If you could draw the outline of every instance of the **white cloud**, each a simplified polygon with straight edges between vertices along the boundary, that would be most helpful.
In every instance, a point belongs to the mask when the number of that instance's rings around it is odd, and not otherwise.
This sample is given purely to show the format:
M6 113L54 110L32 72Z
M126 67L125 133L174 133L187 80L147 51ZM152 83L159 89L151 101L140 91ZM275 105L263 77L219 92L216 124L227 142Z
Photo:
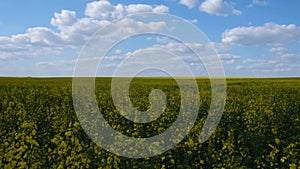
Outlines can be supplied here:
M273 45L281 45L300 40L300 28L293 24L285 25L280 25L273 23L266 23L262 26L239 27L238 27L228 30L222 33L222 42L225 43L248 46L252 46Z
M293 53L288 53L285 48L280 47L276 48L271 48L270 51L276 55L265 56L264 58L240 58L243 59L239 62L235 64L235 69L239 71L240 72L246 72L248 76L249 75L252 74L256 76L264 75L265 76L299 76L300 74L299 68L300 64L300 55Z
M205 61L213 62L213 58L217 55L212 51L206 52L212 49L212 44L206 44L192 43L184 44L165 37L160 37L152 39L163 43L158 44L154 44L154 45L143 48L139 48L127 53L123 52L114 57L114 55L105 57L100 66L101 69L98 75L112 75L117 67L126 57L138 56L142 58L138 60L138 66L142 67L150 63L157 66L166 64L170 66L175 69L179 70L181 69L177 69L177 65L172 65L169 60L165 60L167 59L169 54L173 54L174 59L182 59L186 65L190 65L191 70L198 75L207 75L203 64L201 59L192 52L189 47L197 48L195 49L203 53L200 54L205 55L210 59L206 59ZM234 56L228 56L230 55L225 56L220 59L224 59L224 63L232 64L237 59L239 59ZM148 55L143 55L145 51ZM137 59L133 62L136 63ZM161 50L163 52L157 52Z
M60 28L61 29L66 26L71 26L75 23L77 19L76 20L76 15L75 11L63 10L61 10L61 13L54 13L54 18L51 19L51 24Z
M207 13L211 15L222 16L227 16L231 14L237 15L241 15L242 13L242 12L236 9L235 9L233 4L222 0L205 0L199 7L200 10Z
M33 68L35 72L33 75L42 76L72 76L74 69L74 65L75 67L76 60L54 60L52 61L44 61L38 62L33 65Z
M119 4L117 6L113 6L109 1L103 0L99 0L101 1L95 1L87 4L85 11L85 15L90 17L95 18L109 20L119 18L123 16L124 16L124 10L123 5Z
M169 8L168 7L163 5L158 5L160 6L156 6L153 10L154 13L168 13L169 12Z
M240 56L227 53L225 54L218 54L218 56L222 59L239 59L242 57Z
M283 47L274 47L269 50L272 54L273 53L277 55L281 55L285 53L286 51L287 53L287 49Z
M69 27L64 27L66 28L59 30L61 31L60 33L61 37L65 40L65 42L76 46L81 45L96 31L101 28L109 24L110 22L106 20L98 20L91 18L79 18L78 21L71 26Z
M141 12L145 12L164 13L168 12L168 7L161 5L153 7L149 5L143 4L133 4L125 6L121 4L113 5L108 1L105 0L95 1L87 4L85 11L86 17L78 19L74 19L76 16L75 12L64 10L60 13L55 13L55 17L51 21L52 25L59 27L61 37L67 42L71 44L76 46L81 45L97 30L109 24L112 20L121 18L127 15L136 13ZM138 25L132 21L132 26L128 25L122 25L129 28L133 30L138 29L143 25ZM147 26L157 26L153 23ZM66 21L68 21L69 25L65 25ZM70 20L75 21L71 24ZM117 34L119 32L112 32ZM137 26L135 29L133 26Z
M113 5L108 1L102 0L93 2L87 4L85 12L87 17L77 18L75 11L65 10L61 10L59 13L55 12L50 24L58 28L56 30L45 27L35 27L27 29L26 33L9 36L0 36L0 59L32 57L57 54L65 50L72 49L77 51L92 34L99 29L111 23L112 19L117 19L126 15L138 12L146 12L163 13L168 12L168 7L161 5L157 6L153 6L141 4L134 4L126 6L121 4ZM113 34L116 36L122 33L131 33L142 29L153 30L160 29L164 24L163 22L155 23L154 22L146 24L132 20L125 20L121 23L121 27L117 28L115 32L110 32L109 37Z
M239 76L244 75L251 76L249 75L257 76L261 75L274 76L291 76L299 75L298 67L300 66L300 55L285 52L281 54L278 54L287 49L280 47L275 47L270 49L275 55L266 56L263 58L249 58L236 55L228 53L222 53L218 54L218 58L219 57L224 67L226 74L231 75L237 75ZM147 55L138 55L145 58L139 61L139 65L143 66L143 61L153 61L153 64L157 62L160 64L166 63L165 62L163 53L159 55L160 59L154 61L150 59L152 55L158 55L157 50L166 51L176 55L183 60L186 64L190 66L191 70L195 73L199 75L206 75L206 71L200 59L190 51L184 44L177 42L172 41L168 41L168 39L159 39L162 40L167 40L162 44L158 44L144 48L138 49L127 53L116 50L115 53L120 53L116 55L106 56L101 64L101 68L97 75L102 75L111 76L119 64L127 57L133 55L137 53L143 53L143 51L148 51ZM41 62L37 64L41 69L43 68L44 70L49 69L53 71L62 67L65 67L69 69L73 66L73 61L47 61L45 62ZM189 47L194 47L198 50L207 50L207 48L211 49L210 45L224 45L217 43L213 42L209 44L201 44L193 43L185 44ZM96 58L92 58L92 62L98 61ZM204 60L209 62L211 57L208 57L208 60ZM216 58L212 57L212 61ZM151 53L151 51L157 51L155 52Z
M231 50L231 46L227 44L221 43L211 42L211 44L217 52L227 52Z
M37 61L36 66L43 67L54 67L69 66L74 66L76 62L76 60L56 60L54 61L46 61L38 62Z
M118 49L113 52L116 54L121 54L123 51L119 49Z
M35 28L30 28L27 30L27 34L26 34L32 44L44 46L56 46L62 44L62 40L59 35L48 28L42 27L33 27ZM21 35L19 36L23 36L25 35Z
M132 4L125 7L127 13L130 14L145 12L152 12L153 10L152 6L144 4Z
M131 4L126 6L121 4L117 4L116 6L112 5L109 1L103 0L99 0L101 1L95 1L87 4L85 11L86 16L87 16L98 19L110 20L119 19L127 15L138 13L147 12L162 13L166 13L170 10L167 6L161 5L154 7L150 5L144 4Z
M199 58L191 49L191 48L196 50L200 55L201 59L206 59L204 60L208 61L207 57L208 58L216 59L216 54L214 51L214 46L220 46L219 49L227 47L227 45L223 45L218 43L213 42L204 44L198 43L186 43L184 44L173 40L168 38L156 38L160 42L164 42L161 44L157 44L150 47L146 48L147 50L151 49L155 51L159 49L165 51L167 51L179 57L184 61L187 63L197 63L201 62ZM239 56L227 53L220 53L222 54L218 54L218 56L221 60L223 63L231 64L233 63L242 58ZM138 49L140 50L135 50L137 51L144 50L146 49ZM226 50L224 49L223 51L227 51L227 48ZM127 53L128 56L131 53ZM202 66L204 65L199 65Z
M130 34L134 34L138 32L148 31L150 32L157 31L161 29L166 26L166 23L161 21L159 22L152 22L146 23L134 20L129 18L125 18L116 23L112 23L110 29L104 30L106 34L105 35L101 35L102 38L108 38L104 40L109 40L113 38L122 36ZM115 30L113 31L110 30Z
M61 48L68 48L68 46L63 44L63 42L59 35L48 28L42 27L36 27L34 28L30 28L23 34L18 34L10 36L0 36L0 58L2 59L19 58L25 58L32 57L49 54L58 54Z
M187 20L188 22L193 23L198 23L198 20L197 19L193 19L191 20Z
M264 0L252 0L252 4L257 5L264 6L269 4L269 2Z
M155 39L156 42L161 44L165 44L173 42L177 42L175 40L170 38L166 36L157 36Z
M188 7L189 8L194 8L199 2L199 0L180 0L180 2L179 3Z
M194 53L190 48L197 50L196 52L197 52L203 56L215 55L215 52L228 52L231 48L231 46L226 44L218 43L214 42L204 43L184 43L184 44L168 38L166 37L159 38L159 37L155 39L157 40L156 41L162 44L157 45L153 45L154 48L160 48L164 50L169 51L172 53L175 53L176 55L185 56L189 57L193 53Z
M251 8L256 5L259 6L265 6L269 4L269 2L265 0L252 0L252 2L245 7L250 8Z
M14 48L21 49L25 50L25 49L34 45L38 46L39 47L57 47L61 45L62 41L62 40L59 35L48 28L42 27L33 27L35 28L30 28L23 34L18 34L10 36L11 37L5 36L0 36L0 40L1 48L4 50L13 50Z

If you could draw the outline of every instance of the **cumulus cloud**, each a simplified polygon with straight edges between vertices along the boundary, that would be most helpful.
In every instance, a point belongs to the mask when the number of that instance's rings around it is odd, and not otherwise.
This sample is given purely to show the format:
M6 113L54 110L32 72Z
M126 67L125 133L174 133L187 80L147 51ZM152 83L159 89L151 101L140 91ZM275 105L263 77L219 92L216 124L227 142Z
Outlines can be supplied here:
M109 1L101 0L99 1L95 1L87 4L85 11L86 17L78 18L75 11L66 10L62 10L59 12L55 12L50 23L58 29L53 29L45 27L38 27L28 28L26 33L9 36L0 36L0 59L24 57L30 57L53 54L58 54L67 49L75 49L80 48L89 37L97 30L109 24L114 20L125 16L132 13L143 12L166 13L170 9L163 5L153 6L142 4L121 5L123 4L112 5ZM131 20L125 20L121 23L123 27L119 28L117 32L110 32L116 34L132 32L143 29L156 30L164 26L163 23L151 23L145 24ZM125 27L128 29L120 29Z
M68 48L69 46L64 44L63 40L61 39L59 35L48 28L42 27L33 27L35 28L31 28L27 29L26 33L22 34L18 34L10 36L4 36L0 37L0 58L2 59L17 58L25 58L38 56L48 54L58 54L61 48Z
M168 13L169 12L169 8L168 7L163 5L158 5L160 6L156 6L153 10L154 13Z
M211 15L222 16L227 16L231 14L236 15L240 15L243 13L239 10L235 9L233 4L222 0L205 0L199 7L200 10L207 13Z
M57 26L60 30L60 34L63 39L71 44L76 45L81 45L97 30L109 24L112 20L121 18L127 15L142 12L164 13L168 11L168 7L161 5L153 7L149 5L141 4L133 4L125 6L121 4L113 5L108 1L102 0L100 1L95 1L87 4L85 11L85 13L88 17L81 18L76 20L76 22L72 22L69 20L75 21L74 17L76 17L75 13L71 11L64 10L60 13L55 13L54 19L53 17L50 24ZM129 27L133 30L138 29L143 25L137 25L134 21L122 26ZM152 27L157 24L148 24ZM117 34L119 32L111 32ZM134 24L131 26L128 24ZM136 28L132 27L136 25Z
M161 5L154 7L150 5L144 4L132 4L125 6L127 5L117 4L116 6L112 5L109 1L103 0L99 0L101 1L95 1L87 4L85 11L86 16L92 17L93 18L109 20L119 19L127 15L138 13L147 12L162 13L166 13L170 10L167 6Z
M100 36L103 38L103 42L105 40L111 41L110 40L115 38L117 37L124 36L130 34L134 34L138 32L142 32L146 31L150 32L157 31L165 27L166 25L166 23L161 21L157 22L152 22L146 23L139 21L134 20L129 18L125 18L116 23L111 23L110 29L106 29L102 31L106 33ZM115 31L110 31L113 30Z
M194 8L199 2L199 0L180 0L180 2L179 3L188 7L189 8Z
M75 23L71 26L60 29L60 35L65 42L76 46L81 45L96 31L101 28L109 24L110 22L111 21L103 20L99 20L91 18L82 18L78 19L76 23Z
M1 49L5 50L13 50L14 48L21 49L25 49L34 45L38 46L39 47L56 47L61 45L62 41L62 40L59 35L48 28L42 27L33 27L35 28L31 28L27 29L26 33L13 35L9 37L8 36L4 36L0 37L0 39Z
M54 18L51 19L51 24L58 27L62 29L63 27L67 26L71 26L75 23L77 19L76 20L76 15L75 11L63 10L61 10L61 13L57 13L55 12L54 14Z
M60 45L62 44L62 40L59 35L48 28L42 27L33 27L35 28L30 28L28 29L26 34L28 38L29 38L31 43L34 44L44 46L53 46ZM20 36L24 36L24 35L19 35Z
M153 10L152 6L144 4L131 4L127 6L125 6L125 8L127 13L130 14L145 12L153 12Z
M300 40L300 27L297 26L293 24L285 25L279 25L275 23L266 23L262 26L239 27L238 27L228 30L222 33L222 42L227 43L239 45L250 46L275 45L281 45Z
M99 0L101 1L95 1L87 4L85 11L85 15L93 18L104 19L108 20L122 17L123 15L124 17L124 9L123 5L119 4L116 6L112 5L109 1L103 0Z

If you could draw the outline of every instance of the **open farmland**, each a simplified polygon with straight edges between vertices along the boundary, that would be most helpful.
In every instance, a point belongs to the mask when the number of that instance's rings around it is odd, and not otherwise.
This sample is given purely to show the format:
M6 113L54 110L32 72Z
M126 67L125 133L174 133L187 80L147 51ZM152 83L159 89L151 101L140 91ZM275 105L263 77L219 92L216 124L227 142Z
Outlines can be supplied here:
M104 150L91 140L83 130L78 120L73 107L72 92L72 78L0 78L0 168L185 168L300 168L300 78L284 78L280 79L266 78L227 78L227 93L225 109L221 120L214 134L203 144L198 143L198 139L210 105L210 84L208 79L202 78L197 79L200 95L200 106L198 118L194 126L186 138L179 144L172 149L160 155L148 158L134 159L117 156ZM135 78L132 82L130 88L130 95L132 103L139 110L146 111L150 106L148 96L152 89L161 89L167 97L168 102L164 113L156 120L150 123L142 124L133 123L120 115L114 105L110 92L110 78L96 78L96 96L99 107L105 118L114 129L128 136L135 137L150 137L164 132L176 119L180 106L180 91L174 80L166 78Z

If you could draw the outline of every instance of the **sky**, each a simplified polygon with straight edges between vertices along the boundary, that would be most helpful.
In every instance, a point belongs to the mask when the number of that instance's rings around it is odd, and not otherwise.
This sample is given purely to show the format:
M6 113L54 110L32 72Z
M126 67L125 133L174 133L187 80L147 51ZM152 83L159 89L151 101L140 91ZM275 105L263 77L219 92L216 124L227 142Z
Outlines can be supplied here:
M25 1L9 0L2 0L0 6L0 76L36 76L40 77L57 76L73 76L76 63L82 49L95 32L127 16L143 12L149 12L157 14L168 14L180 17L200 30L208 39L210 44L214 47L221 62L226 76L288 77L300 77L300 13L299 9L300 1L268 0L245 0L241 1L235 0L170 0L144 1L138 0L122 1L114 0L110 1L76 0L71 2L58 0L29 0ZM145 62L152 62L161 67L166 60L163 54L152 57L158 49L179 55L192 70L194 74L200 76L210 74L198 62L191 58L195 54L183 47L182 42L160 35L152 35L148 34L129 38L113 46L105 57L107 59L98 67L97 76L110 76L124 58L135 55L139 58L143 57ZM152 31L158 31L166 26L167 21L159 21L151 23L145 23L132 19L124 19L119 28L108 33L116 36L120 31L123 33L136 32L147 28ZM156 71L149 71L147 75L157 75ZM168 65L176 69L176 65L169 61ZM196 48L202 45L194 43L189 43ZM140 65L144 64L142 60L138 60ZM188 31L182 34L189 35Z

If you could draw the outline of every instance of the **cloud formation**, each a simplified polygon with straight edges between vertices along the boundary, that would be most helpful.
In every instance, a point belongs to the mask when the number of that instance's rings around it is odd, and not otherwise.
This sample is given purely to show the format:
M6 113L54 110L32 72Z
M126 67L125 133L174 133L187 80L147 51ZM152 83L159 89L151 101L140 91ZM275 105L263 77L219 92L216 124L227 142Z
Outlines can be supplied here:
M279 55L281 55L285 53L286 51L287 53L287 49L283 47L274 47L269 50L269 51L274 54Z
M279 25L275 23L265 23L265 24L261 26L239 27L234 28L226 31L222 33L222 42L231 44L247 46L254 46L275 45L282 45L296 41L300 41L300 27L297 26L293 24L285 25Z
M252 0L252 4L257 5L264 6L268 4L269 4L269 2L264 0Z
M55 11L54 16L55 17L51 19L51 24L60 28L62 28L66 26L72 26L77 20L75 11L63 10L61 10L61 13L56 13Z
M27 75L27 73L34 75L72 75L77 53L82 46L94 32L103 27L124 16L140 12L169 13L169 7L162 5L134 4L127 5L121 4L112 4L110 1L102 0L91 2L87 4L84 12L85 16L79 18L75 11L63 9L54 13L50 21L51 27L32 27L24 30L24 33L7 36L0 36L0 65L2 68L1 74L18 75ZM225 68L229 74L244 75L299 75L300 57L298 47L300 40L300 26L293 24L277 24L273 22L255 26L250 25L237 27L225 30L222 34L222 43L218 42L209 43L216 49ZM242 14L230 0L179 0L178 3L187 7L202 11L201 15L207 13L213 16L213 18L220 19L214 16L218 16L241 15ZM186 62L198 71L201 66L196 64L195 59L191 54L190 50L181 44L166 38L156 38L156 44L147 48L136 50L160 49L174 53L179 56ZM164 22L143 23L130 19L125 19L117 26L114 32L108 30L106 35L107 37L118 36L128 33L132 33L139 30L159 30L165 26ZM129 55L127 48L123 48L114 50L114 53L106 58L110 64L104 65L108 68L114 68L125 56ZM267 0L251 0L245 3L240 3L245 6L249 3L254 7L267 5L272 2ZM188 44L204 52L207 46L202 44L193 44ZM247 52L252 49L256 49L256 45L264 53L254 52L253 56ZM187 21L194 23L197 22L197 19ZM50 57L38 58L42 56L52 56ZM203 20L200 20L199 26Z
M189 8L194 8L199 2L199 0L180 0L179 4L181 4L187 6Z
M235 15L240 15L243 13L239 10L235 9L233 4L222 0L206 0L199 6L199 10L200 10L207 13L211 15L222 16L227 16L232 14Z
M105 0L101 0L88 3L85 10L85 17L82 18L78 18L75 11L66 10L62 10L59 12L55 12L50 23L58 29L52 29L45 27L35 27L27 29L26 33L9 36L0 36L0 59L32 57L53 54L57 54L64 50L77 48L81 47L88 38L96 31L112 22L113 20L118 19L127 15L134 14L140 12L167 13L170 9L163 5L154 6L143 4L138 4L124 5L120 4L114 5ZM131 20L125 20L122 24L128 24L130 25L127 30L123 30L119 29L120 32L127 33L123 31L133 31L143 29L148 26L151 30L156 30L162 26L162 23L153 23L145 24ZM118 34L118 31L113 33Z
M99 0L101 1L95 1L87 4L85 11L85 15L90 17L93 18L99 19L110 20L119 19L127 15L133 14L146 12L163 13L168 13L169 9L169 8L163 5L156 6L154 7L149 5L143 4L131 4L126 6L121 4L117 4L116 6L112 5L109 1L103 0Z

